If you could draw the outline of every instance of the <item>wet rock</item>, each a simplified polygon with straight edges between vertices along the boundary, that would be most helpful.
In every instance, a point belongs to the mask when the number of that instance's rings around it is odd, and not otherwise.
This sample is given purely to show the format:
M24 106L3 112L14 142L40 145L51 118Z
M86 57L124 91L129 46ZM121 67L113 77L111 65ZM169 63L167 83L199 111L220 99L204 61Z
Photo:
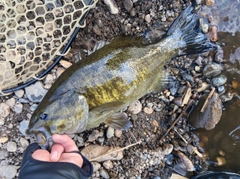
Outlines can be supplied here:
M136 114L140 113L142 109L142 105L138 99L137 101L133 103L128 107L128 111L132 113L132 114Z
M190 114L189 119L190 122L193 127L198 128L204 128L208 130L209 130L213 129L220 119L222 114L222 104L220 99L218 95L218 93L214 93L212 97L209 101L208 105L205 110L204 112L200 112L205 101L207 97L208 96L202 96L204 97L200 98L198 105L194 108L192 113Z
M110 177L107 171L103 168L101 168L99 172L100 173L100 177L101 176L105 179L111 178Z
M201 92L209 88L210 86L211 85L205 82L204 81L201 85L201 87L197 89L197 92Z
M194 80L193 77L189 74L185 73L181 73L181 76L183 80L191 82L191 83L195 81Z
M217 87L222 85L226 83L227 79L227 77L223 75L219 75L219 76L213 78L212 81L213 86Z
M22 98L24 94L24 90L21 89L14 92L14 93L18 98Z
M22 135L26 136L26 130L28 129L29 121L25 120L21 121L20 124L19 131L20 131Z
M108 127L106 136L108 137L106 138L110 138L114 136L114 129L112 127Z
M109 160L105 161L103 164L104 168L108 170L113 168L113 163Z
M133 8L133 4L132 0L124 0L123 3L124 8L129 12L131 12L129 11Z
M113 14L118 14L119 12L119 10L117 5L115 1L116 0L104 0L104 2L108 7L112 15Z
M28 99L33 102L40 102L43 98L47 92L47 90L43 88L43 84L39 81L37 81L37 82L25 88L25 92Z
M7 145L7 151L10 152L16 152L17 150L17 144L14 142L8 142Z
M17 103L14 107L13 110L15 113L20 114L21 113L23 109L23 105L21 103Z
M0 178L11 179L12 179L16 176L18 167L13 165L7 165L1 166L0 164Z
M1 149L0 152L0 160L4 159L8 156L8 152L5 150Z
M217 90L219 94L220 95L224 93L226 92L224 91L226 91L224 86L219 86L218 85ZM221 98L221 97L220 96L220 98Z
M219 75L223 69L221 65L216 63L210 63L212 64L208 64L204 67L203 71L203 75L208 78L209 78Z
M233 94L229 92L229 93L221 95L220 98L222 102L226 102L232 100L233 98Z
M182 168L186 170L187 171L195 171L195 168L193 164L189 158L183 153L179 151L178 150L177 154L180 159L181 159L182 164L185 164L184 165L184 167L185 168L181 167ZM180 165L182 166L183 166L183 165Z
M10 113L10 106L5 103L0 103L0 117L4 117L3 118L7 117Z
M217 163L218 166L222 166L226 164L226 159L223 157L216 157Z

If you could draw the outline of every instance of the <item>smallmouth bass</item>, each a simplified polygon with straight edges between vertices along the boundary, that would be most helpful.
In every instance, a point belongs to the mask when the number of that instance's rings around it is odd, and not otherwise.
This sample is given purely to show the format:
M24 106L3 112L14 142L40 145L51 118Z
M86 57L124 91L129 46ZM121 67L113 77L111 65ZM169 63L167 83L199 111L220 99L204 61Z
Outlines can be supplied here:
M203 34L198 26L198 20L199 18L194 10L194 6L189 5L172 24L164 38L153 44L145 45L138 37L124 37L121 41L118 37L107 45L70 67L60 76L49 90L42 101L34 112L30 121L27 133L35 135L39 144L44 148L48 148L51 144L51 136L56 133L65 134L79 133L85 130L95 127L104 122L116 129L128 129L131 125L126 116L117 112L141 97L157 88L165 73L164 66L168 60L176 56L203 52L215 48L215 44L211 43L207 36Z

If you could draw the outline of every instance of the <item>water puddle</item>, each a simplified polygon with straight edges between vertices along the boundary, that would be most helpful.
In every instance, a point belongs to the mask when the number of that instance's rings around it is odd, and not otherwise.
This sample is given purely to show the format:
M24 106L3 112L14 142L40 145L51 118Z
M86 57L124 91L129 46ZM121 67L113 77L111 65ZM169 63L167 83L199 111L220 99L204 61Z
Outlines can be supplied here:
M203 130L197 130L196 133L198 133L201 141L201 144L205 151L208 156L209 161L210 165L209 170L222 171L227 171L240 172L240 95L239 97L240 91L240 0L215 0L217 7L212 9L211 11L217 22L218 26L218 41L221 45L224 52L224 59L227 61L223 64L225 69L223 73L227 76L228 80L225 85L226 89L226 93L229 92L234 95L233 99L227 102L223 103L224 107L223 114L220 121L214 129L209 131Z

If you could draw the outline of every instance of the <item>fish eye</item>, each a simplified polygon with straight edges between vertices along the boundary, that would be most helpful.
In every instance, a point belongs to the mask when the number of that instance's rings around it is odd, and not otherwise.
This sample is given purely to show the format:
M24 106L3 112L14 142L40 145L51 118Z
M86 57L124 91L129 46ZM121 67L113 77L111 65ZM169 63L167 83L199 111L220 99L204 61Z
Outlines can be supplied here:
M45 120L47 118L47 114L43 113L41 114L40 115L40 119Z

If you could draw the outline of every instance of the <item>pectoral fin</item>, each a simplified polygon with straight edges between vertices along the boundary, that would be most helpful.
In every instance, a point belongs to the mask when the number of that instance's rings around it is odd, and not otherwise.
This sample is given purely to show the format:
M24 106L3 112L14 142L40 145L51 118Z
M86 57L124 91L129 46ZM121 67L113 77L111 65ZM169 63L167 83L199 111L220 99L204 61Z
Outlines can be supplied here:
M122 130L126 130L130 128L131 127L131 123L127 118L127 116L123 113L116 113L112 115L104 122L108 125L115 129Z

